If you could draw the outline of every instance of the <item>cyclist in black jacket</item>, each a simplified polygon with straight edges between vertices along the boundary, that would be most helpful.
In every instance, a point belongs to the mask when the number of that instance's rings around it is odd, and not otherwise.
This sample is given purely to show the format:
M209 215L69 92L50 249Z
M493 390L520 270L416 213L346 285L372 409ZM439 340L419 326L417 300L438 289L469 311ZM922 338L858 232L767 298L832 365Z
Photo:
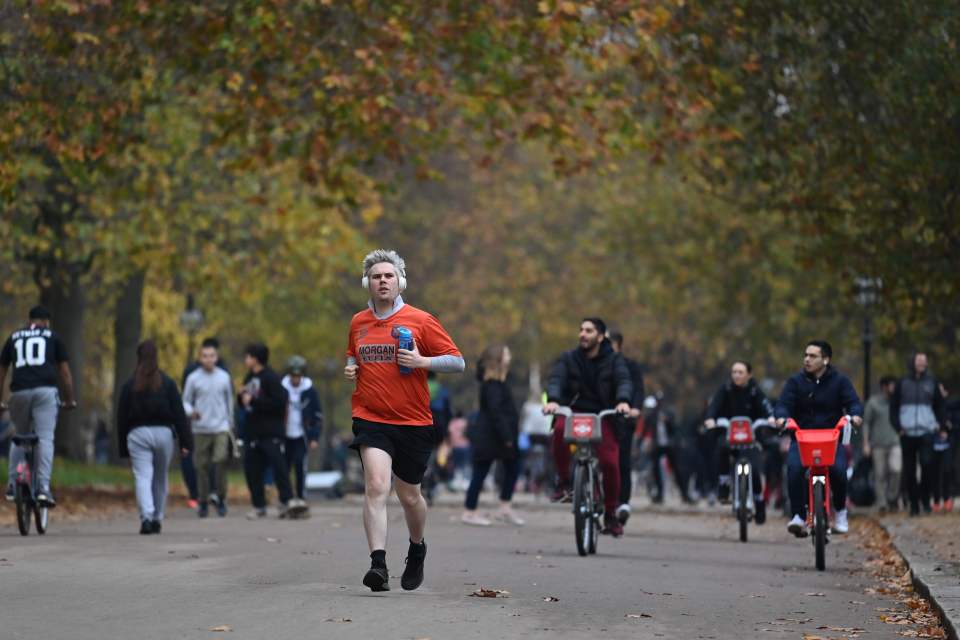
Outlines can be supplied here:
M772 423L774 411L768 399L752 377L752 365L744 360L736 360L731 367L730 380L715 393L706 412L705 426L709 429L714 427L718 418L731 418L737 416L745 416L753 420L770 418ZM730 472L730 463L731 453L726 440L722 440L716 450L716 460L719 477L718 497L723 504L729 501L731 483ZM763 496L763 478L762 467L753 459L753 486L755 506L755 522L762 525L765 521L765 504Z
M628 414L633 396L633 383L624 358L615 352L605 337L606 325L600 318L586 318L580 323L579 348L563 353L551 370L547 385L547 402L543 409L545 414L554 414L561 405L570 406L574 412L595 413L614 408L623 415ZM603 476L605 508L605 532L618 536L624 531L615 514L620 494L619 450L612 419L605 419L602 426L602 442L595 448ZM564 499L569 492L570 482L571 454L569 447L563 440L562 420L556 419L554 427L553 451L559 482L553 499Z

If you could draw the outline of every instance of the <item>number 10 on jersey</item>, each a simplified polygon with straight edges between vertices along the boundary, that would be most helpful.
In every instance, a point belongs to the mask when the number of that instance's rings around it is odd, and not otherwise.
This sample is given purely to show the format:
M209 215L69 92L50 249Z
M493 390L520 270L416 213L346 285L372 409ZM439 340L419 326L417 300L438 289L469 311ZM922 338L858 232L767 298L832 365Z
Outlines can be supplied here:
M15 367L32 366L43 366L46 362L46 339L41 337L31 337L26 339L21 338L13 342L17 357Z

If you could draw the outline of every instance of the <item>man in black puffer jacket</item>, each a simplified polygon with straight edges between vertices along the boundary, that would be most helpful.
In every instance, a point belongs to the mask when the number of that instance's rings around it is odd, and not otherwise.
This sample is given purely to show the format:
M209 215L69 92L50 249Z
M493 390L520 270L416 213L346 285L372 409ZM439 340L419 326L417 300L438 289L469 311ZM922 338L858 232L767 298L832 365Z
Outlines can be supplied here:
M586 318L580 323L579 348L563 353L551 370L547 385L547 403L544 407L544 414L554 414L561 405L569 406L577 413L595 413L614 408L621 414L629 413L634 388L630 373L624 358L616 352L605 338L606 324L599 318ZM619 451L613 419L603 420L602 431L602 442L595 448L603 475L605 506L605 531L619 537L624 529L615 516L619 497ZM563 416L554 420L553 454L559 480L556 500L569 492L571 460L570 448L563 441Z
M284 450L285 440L285 420L288 402L288 394L279 376L268 366L269 350L265 345L256 343L248 346L245 351L245 364L248 370L239 400L245 411L244 470L254 509L247 516L251 519L266 517L266 504L264 486L264 472L267 466L271 466L281 504L279 516L300 515L304 508L296 507L297 514L288 513L287 507L292 495L289 472Z

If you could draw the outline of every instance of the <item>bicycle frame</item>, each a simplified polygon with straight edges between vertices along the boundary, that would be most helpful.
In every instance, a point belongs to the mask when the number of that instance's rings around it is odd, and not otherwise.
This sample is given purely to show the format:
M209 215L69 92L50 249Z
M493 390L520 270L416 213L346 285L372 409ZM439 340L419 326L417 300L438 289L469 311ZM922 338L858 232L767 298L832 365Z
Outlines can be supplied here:
M831 489L829 473L834 463L838 444L841 443L841 432L843 446L850 443L851 420L849 416L844 416L831 428L802 429L792 418L788 420L786 428L794 432L800 453L801 464L807 468L808 490L807 527L812 529L814 525L813 507L815 486L819 484L824 487L824 506L828 526L832 520L833 514Z
M603 513L604 494L600 478L599 461L594 450L594 444L602 441L602 421L606 416L615 414L615 410L606 410L597 414L575 413L568 407L560 407L556 414L564 417L564 440L567 445L575 447L574 456L575 467L574 476L574 491L572 511L574 515L575 530L578 552L581 556L596 553L597 531L603 527L600 520ZM554 428L558 428L555 422Z
M754 512L754 501L752 487L753 465L748 456L749 452L758 450L757 433L760 429L771 427L766 419L758 419L751 422L750 417L740 416L728 418L719 418L716 422L716 428L723 429L728 433L728 439L727 444L732 453L736 454L732 470L734 479L743 475L747 476L750 489L745 499L750 512ZM739 483L733 481L732 485L734 510L738 509L744 497L739 495Z

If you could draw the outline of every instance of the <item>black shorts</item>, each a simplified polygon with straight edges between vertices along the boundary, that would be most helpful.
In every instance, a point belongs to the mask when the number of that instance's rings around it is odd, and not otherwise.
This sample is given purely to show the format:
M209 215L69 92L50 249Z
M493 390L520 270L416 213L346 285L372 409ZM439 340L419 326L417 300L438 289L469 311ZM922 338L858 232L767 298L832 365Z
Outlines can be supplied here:
M354 418L352 429L355 437L349 447L359 452L362 445L382 450L388 453L392 459L392 471L398 478L410 484L420 484L427 467L430 456L437 443L437 429L433 426L411 426L380 423Z

